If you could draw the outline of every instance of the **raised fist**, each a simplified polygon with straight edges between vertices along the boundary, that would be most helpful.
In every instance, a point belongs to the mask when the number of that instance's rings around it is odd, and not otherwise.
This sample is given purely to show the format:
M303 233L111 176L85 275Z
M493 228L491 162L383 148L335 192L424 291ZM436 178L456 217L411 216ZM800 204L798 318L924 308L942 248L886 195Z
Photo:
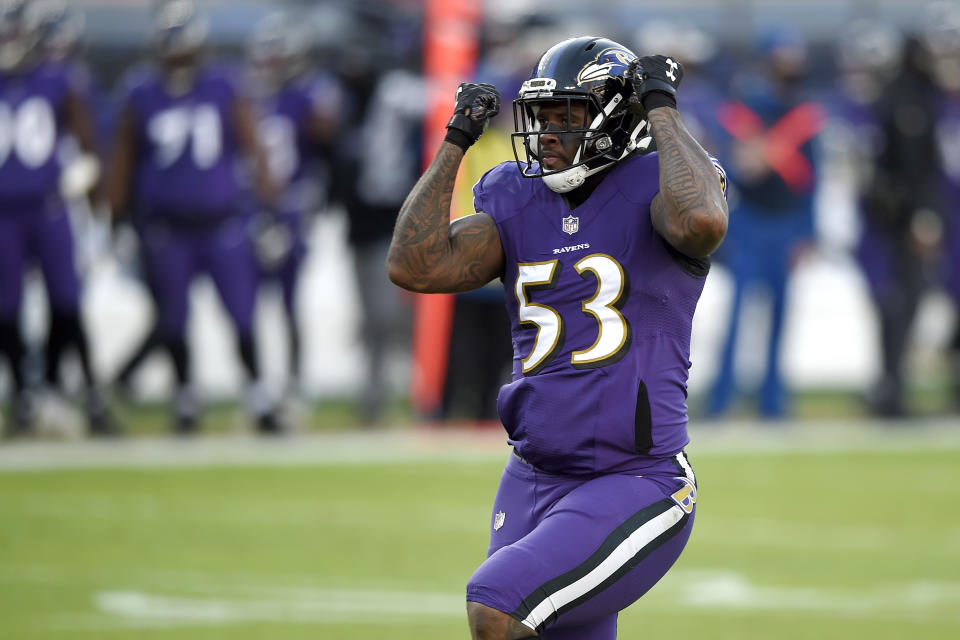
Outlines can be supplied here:
M682 65L672 58L660 55L642 57L631 62L625 74L632 84L637 98L647 111L660 106L668 106L676 108L676 92L684 74Z
M462 83L458 88L454 113L447 125L447 133L445 140L457 145L465 151L478 140L485 129L489 119L497 115L500 109L500 97L495 87L489 84Z

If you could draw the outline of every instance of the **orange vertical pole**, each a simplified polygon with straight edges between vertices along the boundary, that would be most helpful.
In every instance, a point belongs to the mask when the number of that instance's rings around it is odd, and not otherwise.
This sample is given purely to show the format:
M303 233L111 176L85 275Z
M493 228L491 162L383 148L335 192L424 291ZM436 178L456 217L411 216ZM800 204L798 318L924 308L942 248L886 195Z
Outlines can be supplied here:
M481 3L461 0L426 0L424 31L424 66L429 94L429 103L424 130L424 156L427 163L433 158L443 139L446 123L452 113L455 93L459 83L472 78L476 64ZM411 398L414 409L422 416L429 417L435 415L441 405L446 378L453 319L454 297L449 294L430 294L416 296L413 344L413 374Z

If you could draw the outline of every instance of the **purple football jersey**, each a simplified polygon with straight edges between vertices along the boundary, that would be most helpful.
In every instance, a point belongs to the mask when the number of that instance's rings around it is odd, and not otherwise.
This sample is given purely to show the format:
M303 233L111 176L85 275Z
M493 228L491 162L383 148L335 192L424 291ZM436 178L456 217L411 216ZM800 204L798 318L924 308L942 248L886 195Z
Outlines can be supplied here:
M67 99L71 95L81 95L76 86L76 79L66 66L52 64L41 64L23 73L15 74L0 74L0 206L33 207L50 195L58 193L58 183L61 169L57 154L65 132Z
M303 133L311 110L309 95L300 83L284 85L276 94L266 97L261 101L258 134L261 143L266 152L271 175L278 184L285 186L295 183L304 175L304 159L309 152L309 146Z
M947 214L960 219L960 93L947 95L943 98L938 116L937 131L937 138L941 153L948 191L947 204L952 207Z
M944 260L946 288L956 301L960 301L960 94L954 93L944 97L940 110L937 126L937 138L941 153L945 180L946 224L945 254Z
M200 71L192 88L180 95L173 95L166 87L161 75L154 71L143 71L136 75L128 94L128 103L134 112L137 156L135 170L136 200L154 215L169 217L219 217L231 214L240 202L241 188L238 173L241 161L235 122L237 83L229 73L217 67L209 67Z
M575 475L641 472L655 467L687 445L687 385L692 317L705 281L705 269L697 275L651 226L650 203L660 187L657 153L628 158L610 171L584 203L572 210L540 180L522 178L514 162L502 163L485 174L474 188L476 210L492 216L498 228L505 255L505 299L511 318L514 349L513 381L500 389L498 411L511 443L525 460L546 471Z
M331 120L338 117L340 102L340 89L334 79L323 74L297 79L282 86L276 93L263 97L259 103L258 137L265 152L270 173L277 184L285 189L281 207L285 210L302 210L309 205L309 186L304 183L307 176L307 163L319 151L311 140L308 128L315 114Z

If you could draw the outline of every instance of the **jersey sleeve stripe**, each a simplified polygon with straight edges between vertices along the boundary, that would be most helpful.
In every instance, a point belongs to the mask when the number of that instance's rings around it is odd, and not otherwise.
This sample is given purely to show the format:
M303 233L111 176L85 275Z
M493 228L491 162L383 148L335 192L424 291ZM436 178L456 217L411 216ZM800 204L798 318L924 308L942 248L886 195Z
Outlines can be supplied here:
M716 172L717 172L724 198L728 198L728 181L726 173L719 161L710 155L710 159L715 168Z

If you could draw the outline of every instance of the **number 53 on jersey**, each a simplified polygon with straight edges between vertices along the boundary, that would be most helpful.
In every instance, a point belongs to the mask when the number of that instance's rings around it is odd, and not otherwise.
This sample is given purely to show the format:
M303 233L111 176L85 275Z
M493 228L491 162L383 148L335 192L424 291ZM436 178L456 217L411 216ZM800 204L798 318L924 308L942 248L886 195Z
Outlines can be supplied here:
M584 257L572 266L581 277L595 279L597 286L593 296L581 302L581 310L595 319L597 324L597 336L593 344L573 351L571 355L571 366L580 369L599 368L616 362L624 356L630 345L631 332L628 320L619 312L625 302L628 280L622 266L611 256L599 252ZM559 260L540 262L520 263L514 291L518 304L518 314L521 325L533 325L537 331L532 350L522 361L522 370L525 375L535 375L551 362L562 348L565 335L565 320L555 308L531 301L537 290L556 289L561 267Z

